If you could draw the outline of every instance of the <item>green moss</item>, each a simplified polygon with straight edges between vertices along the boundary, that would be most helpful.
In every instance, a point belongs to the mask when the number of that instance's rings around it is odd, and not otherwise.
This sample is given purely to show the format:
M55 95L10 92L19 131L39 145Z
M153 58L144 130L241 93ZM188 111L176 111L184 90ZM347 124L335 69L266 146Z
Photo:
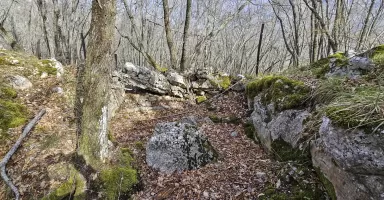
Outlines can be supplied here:
M288 143L281 139L277 139L279 140L275 140L271 143L271 147L274 155L275 155L276 159L283 162L288 161L296 161L302 163L308 162L310 159L310 157L308 149L301 150L297 148L292 148L292 146Z
M335 59L334 63L338 66L340 67L345 66L348 64L348 60L344 53L342 52L338 52L334 54L327 57L328 58L323 58L315 62L310 65L310 68L312 72L316 77L317 78L322 78L326 75L325 74L329 72L330 68L329 64L330 64L331 59Z
M156 70L158 70L160 72L164 73L168 71L168 68L157 66L156 65Z
M44 200L59 200L67 198L71 196L74 198L72 199L79 200L84 199L85 196L86 182L82 175L71 166L71 174L69 178L66 182L62 184L55 190L46 196L41 199Z
M141 141L136 141L135 144L134 143L136 149L141 150L145 150L145 147L143 142Z
M290 79L286 77L282 76L273 76L266 76L260 79L257 79L247 84L246 91L248 98L252 99L257 95L261 94L261 102L265 105L272 103L274 103L275 107L278 111L281 111L298 107L302 107L304 102L308 97L310 90L303 82Z
M384 65L384 45L381 45L376 47L371 50L372 53L371 53L370 57L374 63L380 65Z
M119 194L124 195L132 191L133 186L138 183L137 172L131 167L131 163L133 159L129 149L122 148L121 153L119 157L119 162L114 166L110 168L103 170L100 175L100 179L103 184L103 192L106 198L110 200L118 199Z
M318 78L324 77L326 73L328 73L330 69L329 65L330 61L328 58L322 58L316 62L311 64L311 67L310 67L313 74Z
M19 126L23 124L27 121L27 117L28 113L26 107L23 105L19 103L10 101L11 100L4 100L0 99L0 128L2 131L6 131L10 128L18 127Z
M216 115L210 115L209 118L213 121L211 122L217 123L221 123L222 121L222 119Z
M0 84L0 99L12 99L17 97L17 91L10 87L2 86Z
M196 99L196 103L198 103L198 104L203 102L207 100L207 97L205 96L197 96Z
M224 90L229 88L231 84L231 80L230 76L224 75L218 75L216 78L216 80L210 80L210 83L214 86L219 88L224 89Z
M38 71L40 75L44 72L45 72L49 75L56 75L57 73L57 69L53 67L54 63L50 60L42 60L38 62L34 65L38 68Z
M333 185L324 175L321 171L319 167L316 167L314 168L319 178L322 183L328 194L332 200L337 200L337 198L335 190Z

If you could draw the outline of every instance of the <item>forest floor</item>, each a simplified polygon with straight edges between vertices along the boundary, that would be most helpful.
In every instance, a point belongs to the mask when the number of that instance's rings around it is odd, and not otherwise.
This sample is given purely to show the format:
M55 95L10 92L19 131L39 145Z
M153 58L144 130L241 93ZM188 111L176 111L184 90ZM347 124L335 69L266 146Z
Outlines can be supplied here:
M212 103L195 105L176 98L146 94L127 94L125 101L112 121L111 126L115 145L130 148L136 159L134 164L140 174L141 184L141 190L132 195L134 199L257 199L267 187L276 184L279 167L279 163L271 159L264 150L245 135L244 130L244 124L247 120L246 100L243 93L228 93L212 100ZM7 172L21 193L21 199L39 199L56 188L68 178L68 164L74 151L76 138L73 111L75 76L75 68L68 68L65 76L60 79L53 77L42 79L38 77L31 77L34 84L32 89L18 93L18 99L28 107L30 120L42 107L48 111L26 139L7 165ZM145 144L152 135L156 123L176 121L187 116L194 116L198 118L200 128L204 131L210 142L217 151L219 155L218 161L207 165L199 169L169 175L161 173L148 167L145 162ZM21 132L22 127L10 129L7 139L1 141L0 150L1 158L12 147ZM0 199L12 199L13 195L7 187L0 180ZM229 118L228 123L214 123L208 118L210 115L220 119ZM64 92L60 94L52 92L53 87L62 87Z
M267 186L276 183L277 179L276 174L279 168L278 162L271 160L262 147L247 137L244 132L244 124L247 118L246 101L243 93L230 93L213 100L210 104L191 105L186 102L174 101L170 99L162 99L156 102L146 102L137 94L130 94L112 122L112 131L118 144L125 147L131 147L136 158L135 164L139 171L143 189L133 195L134 199L258 199ZM164 174L147 166L145 160L145 145L153 133L154 128L157 123L175 121L187 116L194 116L198 119L199 125L219 155L218 161L207 165L200 169L170 174ZM209 120L209 116L221 119L226 118L233 119L233 123L214 123Z

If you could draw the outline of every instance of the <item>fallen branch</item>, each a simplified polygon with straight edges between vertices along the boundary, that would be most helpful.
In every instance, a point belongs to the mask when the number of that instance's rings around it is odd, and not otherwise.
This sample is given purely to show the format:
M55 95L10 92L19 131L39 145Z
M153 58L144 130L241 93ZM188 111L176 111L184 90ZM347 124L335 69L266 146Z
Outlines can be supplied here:
M42 117L45 114L46 110L42 109L35 117L33 120L29 122L16 142L10 150L4 157L1 161L0 164L1 176L4 181L11 189L15 195L15 199L18 200L20 195L20 194L17 188L6 174L6 166L12 155L14 154L21 144L23 139L26 137L31 130L37 123Z

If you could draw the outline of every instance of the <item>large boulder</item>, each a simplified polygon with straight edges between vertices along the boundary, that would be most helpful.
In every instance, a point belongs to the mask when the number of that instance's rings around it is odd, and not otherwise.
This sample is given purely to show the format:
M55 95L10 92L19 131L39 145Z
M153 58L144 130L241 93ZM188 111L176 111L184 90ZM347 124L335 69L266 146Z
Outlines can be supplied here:
M292 80L288 78L280 76L267 76L249 83L247 86L247 94L251 104L253 111L251 115L252 122L255 128L256 136L263 145L265 147L269 150L276 153L281 148L276 146L284 145L288 145L292 148L298 147L298 141L303 138L304 126L303 127L304 120L310 116L309 112L304 109L304 103L307 98L309 92L309 88L299 81Z
M273 103L265 105L261 102L260 96L256 96L254 100L254 110L251 115L251 118L256 131L257 137L267 149L272 151L273 143L282 141L288 144L293 148L297 148L299 140L303 138L304 127L303 124L304 120L310 116L309 112L305 110L297 110L293 109L285 110L280 112L276 112L275 107Z
M147 143L146 152L146 161L148 165L165 173L180 172L186 170L196 169L214 161L217 156L216 152L202 132L198 128L196 122L193 118L185 118L178 122L160 123L155 128L154 134Z
M376 134L367 134L362 130L357 129L349 130L335 126L329 118L324 117L319 132L319 137L311 146L312 161L314 166L325 180L328 192L334 190L334 195L339 199L384 199L384 139L380 133Z

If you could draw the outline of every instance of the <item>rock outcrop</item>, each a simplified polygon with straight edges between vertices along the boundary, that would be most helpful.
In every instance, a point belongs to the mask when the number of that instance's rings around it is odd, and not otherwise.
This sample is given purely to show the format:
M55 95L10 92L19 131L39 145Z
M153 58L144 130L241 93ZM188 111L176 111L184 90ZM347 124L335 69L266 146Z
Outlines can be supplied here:
M384 146L383 111L377 108L384 106L384 101L378 98L384 94L379 83L382 77L376 75L383 72L384 60L384 46L379 46L365 53L356 55L346 55L340 52L320 60L312 65L309 72L317 77L303 78L311 85L312 92L301 83L288 78L279 76L266 76L249 83L246 89L249 105L253 111L251 117L255 129L254 134L262 145L280 160L312 163L309 167L313 166L318 178L322 183L331 199L349 199L353 200L364 199L384 199ZM334 85L332 80L338 80L339 85Z
M319 132L319 138L312 143L311 148L312 160L314 167L317 167L324 177L325 177L332 183L337 199L384 199L384 149L383 151L384 138L379 134L368 134L363 131L358 129L348 130L335 126L328 117L324 117Z
M190 117L191 118L185 118L178 122L160 123L155 128L154 134L147 143L146 152L146 161L148 165L165 173L180 172L186 170L196 169L214 161L217 156L215 151L207 139L201 131L199 131L195 119Z
M228 89L231 84L231 79L229 75L225 74L218 74L210 73L205 70L198 70L192 73L186 74L181 74L172 70L168 70L164 72L161 72L157 70L145 67L140 67L128 62L125 65L119 76L127 89L147 91L155 94L164 95L168 95L181 98L188 97L193 93L199 96L203 96L207 93L215 93L221 90ZM243 91L244 85L242 84L238 84L236 88L233 89L236 91Z

